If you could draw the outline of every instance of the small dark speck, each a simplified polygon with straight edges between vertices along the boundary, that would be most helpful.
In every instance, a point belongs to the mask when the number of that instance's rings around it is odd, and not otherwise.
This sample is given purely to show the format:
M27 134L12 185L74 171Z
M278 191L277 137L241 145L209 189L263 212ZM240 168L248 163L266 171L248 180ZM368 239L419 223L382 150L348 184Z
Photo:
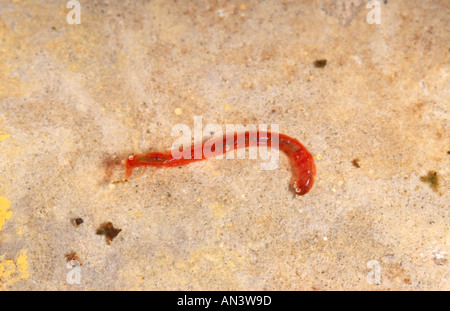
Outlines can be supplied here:
M437 192L439 187L439 179L438 175L436 171L429 171L426 176L421 176L420 179L422 182L427 183L429 184L433 191Z
M450 155L450 151L447 151L447 154Z
M79 218L75 218L71 219L71 223L76 227L77 227L83 223L84 221L83 219L78 217Z
M314 61L314 67L319 68L324 68L327 64L327 59L322 59Z
M356 158L351 161L353 162L351 162L354 167L359 168L360 168L360 164L359 163L360 159L358 158Z
M96 234L99 235L105 235L106 243L108 245L110 245L111 241L121 232L121 229L115 228L111 222L108 222L104 223L97 229Z
M65 254L66 261L69 262L73 260L77 261L80 265L82 265L81 261L75 251L72 251L72 252Z

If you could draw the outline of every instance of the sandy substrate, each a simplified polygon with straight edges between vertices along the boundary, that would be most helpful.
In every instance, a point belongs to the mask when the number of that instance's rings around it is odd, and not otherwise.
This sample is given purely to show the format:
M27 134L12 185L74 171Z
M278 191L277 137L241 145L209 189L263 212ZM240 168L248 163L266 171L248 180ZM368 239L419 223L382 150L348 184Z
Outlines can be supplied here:
M0 289L5 290L179 290L318 290L341 289L376 290L450 290L450 228L449 45L450 7L448 1L380 1L380 24L368 24L366 1L81 1L81 24L68 24L65 1L0 0ZM290 169L287 157L281 154L278 170L260 171L261 160L208 160L180 168L166 168L120 184L125 174L119 162L130 154L169 149L176 138L170 135L175 125L183 123L193 129L195 115L202 118L203 128L210 122L224 128L226 124L277 124L280 131L301 141L313 154L318 170L316 183L309 194L295 198L289 190ZM315 60L327 59L325 67L314 66Z

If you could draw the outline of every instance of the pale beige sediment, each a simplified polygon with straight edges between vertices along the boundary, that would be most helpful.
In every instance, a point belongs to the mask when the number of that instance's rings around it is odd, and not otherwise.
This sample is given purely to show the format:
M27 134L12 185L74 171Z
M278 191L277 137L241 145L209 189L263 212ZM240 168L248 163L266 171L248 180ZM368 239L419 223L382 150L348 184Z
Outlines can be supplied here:
M330 289L419 290L432 289L449 290L449 137L449 4L443 1L381 1L381 25L367 24L365 1L228 1L83 1L81 25L70 25L65 21L68 10L61 1L0 1L0 195L12 204L3 212L0 241L0 289L180 289L325 290ZM288 187L290 175L288 161L282 155L278 171L260 171L258 160L220 160L196 163L180 169L166 169L126 183L109 184L123 176L123 169L113 166L111 179L104 178L107 165L131 153L166 150L172 145L171 129L180 122L192 126L194 116L203 116L203 124L279 124L281 132L299 139L315 156L318 172L317 184L307 196L293 199ZM68 285L66 255L74 251L82 263L80 285ZM109 246L95 230L107 220L122 230ZM437 171L441 180L438 193L419 180L431 170ZM380 264L380 285L367 280L373 259ZM327 59L326 68L314 68L314 60ZM77 216L85 221L76 228L70 221ZM360 169L351 164L358 157Z

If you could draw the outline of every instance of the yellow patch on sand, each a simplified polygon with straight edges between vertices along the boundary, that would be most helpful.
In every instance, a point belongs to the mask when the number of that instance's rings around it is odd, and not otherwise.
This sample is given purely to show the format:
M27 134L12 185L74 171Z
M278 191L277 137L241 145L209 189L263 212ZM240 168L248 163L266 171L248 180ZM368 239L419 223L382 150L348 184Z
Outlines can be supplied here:
M29 277L28 268L28 262L26 252L25 250L21 250L16 260L5 259L5 255L0 256L0 290L11 284L21 279L25 279Z
M0 233L3 226L6 222L6 221L10 219L12 215L12 212L8 210L10 206L10 202L5 197L1 196L0 197Z
M10 134L2 134L4 135L0 135L0 142L4 140L10 136Z

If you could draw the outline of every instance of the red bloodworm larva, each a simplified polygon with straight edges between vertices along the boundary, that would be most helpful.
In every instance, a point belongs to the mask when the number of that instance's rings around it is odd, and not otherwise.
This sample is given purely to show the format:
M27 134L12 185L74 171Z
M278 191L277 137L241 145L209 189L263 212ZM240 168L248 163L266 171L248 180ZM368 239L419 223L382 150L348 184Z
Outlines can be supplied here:
M257 131L253 132L235 133L234 136L227 135L208 142L214 155L210 156L211 157L227 153L238 148L264 145L268 147L275 146L284 152L289 158L293 168L293 172L290 187L295 194L302 195L306 194L313 186L316 173L316 169L313 158L309 151L296 139L280 133L273 134L270 132L263 132ZM194 158L196 145L191 145L190 149L190 158L174 158L171 151L163 153L155 152L133 155L129 156L125 161L126 172L124 180L128 180L132 174L134 168L141 167L153 167L157 168L170 167L178 167L190 164L190 163L208 159L203 152L201 157ZM214 150L217 145L222 146L222 150ZM202 143L201 150L204 150L205 143ZM260 138L255 140L256 135ZM240 143L245 140L245 144Z

